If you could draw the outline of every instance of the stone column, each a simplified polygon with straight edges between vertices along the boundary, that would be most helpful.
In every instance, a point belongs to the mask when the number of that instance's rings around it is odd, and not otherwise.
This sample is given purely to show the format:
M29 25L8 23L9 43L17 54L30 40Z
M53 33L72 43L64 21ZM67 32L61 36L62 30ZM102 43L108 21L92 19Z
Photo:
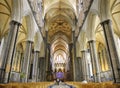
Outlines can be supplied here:
M48 31L46 31L45 44L45 61L46 59L45 63L46 61L46 67L45 65L46 68L46 72L48 69L48 42L47 44L48 38Z
M77 73L78 75L77 70L77 65L76 52L76 44L75 31L72 31L72 37L73 45L73 49L74 57L73 55L74 59L73 61L74 61L73 65L74 73L73 71L74 77L74 81L77 81Z
M40 69L39 66L40 68L39 63L39 55L38 57L38 63L37 74L36 82L39 82L40 80L40 73L39 75L40 71L39 73Z
M22 71L25 76L25 79L24 77L22 81L24 82L27 82L28 78L28 76L29 72L28 74L29 68L29 64L32 50L32 44L33 42L28 40L26 44L26 48L24 58Z
M39 58L39 81L41 82L43 77L42 73L43 73L42 69L43 63L43 59L41 58L43 57Z
M81 81L85 80L83 78L83 71L82 62L82 58L80 56L79 61L79 70L80 74L79 72L80 76L80 81Z
M87 52L88 51L84 50L82 52L81 50L82 56L82 68L83 76L83 80L88 81L89 79L88 67L87 56L86 58Z
M76 65L75 69L76 67L76 81L80 81L80 68L79 59L81 58L77 57L76 58L76 63L75 63Z
M45 58L44 57L40 57L39 60L39 80L40 82L45 81L45 64L44 61L45 63Z
M112 69L114 82L116 83L120 82L120 60L117 47L115 41L114 34L111 21L109 20L110 19L106 20L100 24L103 26L103 29L105 37L107 48L108 53L109 55L111 66Z
M41 81L45 81L46 75L46 73L45 66L46 68L45 64L46 66L45 60L46 62L45 58L43 58L41 59L41 63L42 63L40 68L41 70Z
M3 53L2 50L3 48L4 50L4 43L5 39L4 41L5 37L4 36L1 40L0 38L0 57L1 57ZM1 69L2 59L2 58L0 58L0 67Z
M3 47L1 48L1 52L0 56L1 58L0 62L1 64L0 63L0 68L4 68L2 66L3 61L4 61L3 57L5 52L5 50L7 43L7 37L9 36L4 36L3 41L4 39L3 43ZM0 74L1 74L1 73L0 72Z
M71 76L70 81L73 81L73 73L74 75L73 71L74 73L73 68L73 64L72 51L72 44L69 44L69 55L70 59L69 63L70 71L70 78Z
M0 83L4 82L3 81L3 78L5 73L4 72L5 69L2 67L3 61L5 61L3 57L5 52L5 50L7 43L7 36L5 36L4 39L3 47L1 52L3 53L0 55L1 60L0 61L1 65L0 63Z
M80 64L83 64L79 61L81 61L81 57L76 57L77 61L77 81L83 81L81 79L83 75L82 76L82 71L81 68L82 70L82 65Z
M52 67L50 59L51 59L50 56L50 43L48 46L48 71L52 71Z
M34 58L33 62L32 75L32 80L35 82L37 82L37 78L38 68L38 63L39 51L34 51Z
M3 56L2 68L3 68L5 72L4 75L4 80L2 79L5 83L8 83L10 79L10 74L12 66L13 59L15 47L16 47L16 42L18 34L19 28L21 24L20 23L13 20L10 22L10 28L8 36L7 44L5 50L5 52ZM2 75L1 73L0 76Z
M90 52L92 64L93 75L95 83L96 82L101 82L100 75L100 70L98 60L97 54L95 41L94 40L90 40L92 41L89 41Z

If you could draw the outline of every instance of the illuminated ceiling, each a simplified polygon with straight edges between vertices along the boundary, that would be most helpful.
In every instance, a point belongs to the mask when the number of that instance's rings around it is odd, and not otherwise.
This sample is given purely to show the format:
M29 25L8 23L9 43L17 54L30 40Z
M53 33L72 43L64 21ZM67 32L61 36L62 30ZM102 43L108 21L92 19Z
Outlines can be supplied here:
M54 37L61 33L67 37L70 42L71 38L71 31L72 29L70 24L63 19L59 18L56 19L56 20L51 23L50 24L48 29L49 31L48 30L49 35L48 33L50 42L52 39L54 39Z
M79 36L78 35L79 31L79 27L82 26L84 18L85 18L84 12L87 11L91 0L60 0L39 0L42 4L42 18L44 22L44 26L41 31L43 34L44 37L47 30L48 32L48 43L52 44L51 45L51 55L53 55L54 59L58 56L61 55L61 57L64 57L64 54L66 54L65 60L67 60L69 56L68 52L69 50L68 46L71 42L72 44L72 31L75 31L75 35ZM36 13L38 13L37 11ZM59 59L58 61L60 61ZM39 6L38 7L39 9Z
M46 28L48 31L48 42L50 42L52 46L51 49L51 53L54 60L54 63L62 63L62 62L66 63L66 60L67 62L69 56L68 55L68 45L72 40L72 30L75 25L76 13L76 0L44 0L43 2L44 14L44 18L46 23L45 24ZM64 38L61 37L64 36ZM59 56L59 61L58 59Z
M35 18L37 21L39 26L42 27L43 30L41 31L48 31L48 41L54 49L52 52L57 54L61 54L63 57L65 53L66 54L68 58L69 55L68 53L69 47L68 49L68 44L72 43L72 31L76 31L80 30L75 27L77 26L81 26L81 22L83 22L83 18L80 18L80 16L85 16L80 14L85 11L81 11L82 0L27 0L33 3L30 3L31 6L33 11L37 14L40 14L40 16L38 16ZM1 0L0 7L0 18L1 22L0 27L1 32L0 33L0 38L4 36L4 35L8 33L8 29L11 15L12 4L12 0ZM26 46L24 45L27 35L28 32L26 23L26 19L24 16L23 19L22 25L19 32L18 37L17 44L21 44L20 43L24 46L22 47ZM39 24L41 19L42 19L44 23L44 27L40 25L42 25L43 24ZM40 8L39 4L42 3L40 11L42 12L35 12L39 10L37 9ZM44 33L46 32L42 32L43 34L42 33L43 37L45 35ZM91 0L84 0L89 2ZM39 2L39 3L35 3L33 2ZM62 53L61 51L62 49ZM58 43L55 43L56 42Z
M76 16L75 13L76 15L75 10L77 9L73 8L76 6L76 1L72 0L44 0L43 4L44 8L44 18L46 22L45 25L45 26L49 27L47 28L49 35L48 33L49 38L49 42L54 39L58 34L59 36L59 33L61 33L66 36L66 37L70 42L71 40L71 35L72 29L75 23ZM72 2L74 3L71 3Z
M44 23L45 27L42 31L49 31L48 32L48 37L49 41L48 41L51 45L52 47L50 48L54 48L52 52L58 54L56 53L63 54L60 52L68 53L68 47L67 49L69 43L72 43L72 32L74 29L76 33L77 30L77 34L79 32L77 28L74 28L77 26L78 28L82 25L85 15L88 10L89 5L91 0L27 0L34 3L30 3L30 5L33 6L35 5L31 5L31 4L35 4L37 9L40 8L40 4L36 4L33 2L37 2L42 3L42 7L40 11L43 11L41 12L36 12L36 14L40 14L40 18L38 15L39 18L35 18L37 21L40 27L42 27L40 23L41 23L39 19L42 19ZM12 8L12 1L14 0L0 0L0 40L8 34L9 26L10 28L9 23L11 20L11 12L13 11ZM115 34L119 35L120 37L120 20L119 22L120 16L120 0L110 0L110 10L111 10L113 27ZM23 19L22 25L18 34L17 44L22 44L25 50L25 43L27 36L28 32L26 23L26 19L24 16ZM96 28L96 37L97 41L102 42L103 38L101 36L103 35L101 31L101 29L98 25L98 28ZM96 27L99 21L99 18L97 18L97 19L95 23ZM94 3L95 5L102 6L100 3ZM93 0L96 1L96 2L101 0ZM42 32L44 37L44 32ZM60 41L56 43L55 43L56 41ZM82 41L81 44L83 44ZM98 8L93 8L96 9ZM62 42L64 41L65 43ZM22 0L24 1L26 0ZM32 7L34 8L36 7ZM33 10L35 9L31 9Z

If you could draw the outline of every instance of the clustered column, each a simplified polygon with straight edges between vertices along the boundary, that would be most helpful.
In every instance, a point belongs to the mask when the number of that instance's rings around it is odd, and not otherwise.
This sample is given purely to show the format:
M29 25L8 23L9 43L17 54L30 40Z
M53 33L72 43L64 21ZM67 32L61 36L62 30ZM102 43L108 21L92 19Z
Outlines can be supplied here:
M82 68L83 70L81 59L82 61L81 57L77 57L76 59L77 59L76 63L77 61L76 65L77 63L77 77L76 81L83 81L83 77Z
M50 59L51 59L50 56L50 45L49 43L48 50L48 71L52 71L52 67Z
M46 65L45 66L45 70L48 70L48 43L47 45L48 37L48 31L46 31L45 44L45 59Z
M28 76L29 72L28 74L29 68L30 58L32 50L32 45L33 41L29 41L29 39L26 44L25 57L24 58L22 71L25 76L25 79L24 77L22 81L25 82L29 81L28 80Z
M80 81L81 81L85 80L83 78L83 73L82 60L83 60L80 56L79 61L79 69Z
M32 75L32 80L35 82L37 82L37 78L38 70L38 61L39 55L39 51L34 51L34 57L33 62Z
M109 56L110 61L113 74L114 82L117 83L115 82L120 82L120 60L117 48L115 43L114 34L111 22L108 18L108 20L106 20L100 24L103 26L103 29L105 37L107 48L107 49Z
M73 81L73 64L72 51L72 44L69 44L69 55L70 59L69 63L70 69L70 78L71 76L70 80Z
M12 66L14 53L16 45L16 42L18 34L19 28L21 24L20 23L13 20L12 20L10 24L10 28L8 36L7 44L5 50L5 52L3 56L2 68L4 69L5 73L3 71L0 75L1 76L3 76L3 73L4 75L3 79L4 77L4 83L8 83L10 79L10 75Z
M75 31L72 31L72 35L73 43L73 47L74 57L73 55L74 61L73 59L74 63L73 66L74 64L73 68L74 66L74 81L77 81L77 73L78 75L77 69L77 65L76 52L76 44L75 35Z
M45 79L45 58L41 57L39 59L39 81L44 81Z
M92 39L91 41L89 41L90 52L92 64L93 75L95 83L96 82L101 82L100 76L100 72L98 60L96 48L94 39L93 41Z
M89 80L88 67L87 56L86 58L87 53L86 55L87 51L86 50L82 50L84 51L81 51L82 55L82 64L81 62L82 66L83 78L83 80L88 81Z

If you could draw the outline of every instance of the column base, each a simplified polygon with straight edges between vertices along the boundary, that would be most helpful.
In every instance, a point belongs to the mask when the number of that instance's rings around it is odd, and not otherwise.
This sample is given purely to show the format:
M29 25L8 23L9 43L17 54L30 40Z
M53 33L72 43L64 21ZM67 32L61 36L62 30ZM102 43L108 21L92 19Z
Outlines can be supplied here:
M116 79L112 82L116 83L120 83L120 78L114 78Z
M9 72L7 73L6 71L3 81L4 83L8 83L8 82L9 78L8 80Z

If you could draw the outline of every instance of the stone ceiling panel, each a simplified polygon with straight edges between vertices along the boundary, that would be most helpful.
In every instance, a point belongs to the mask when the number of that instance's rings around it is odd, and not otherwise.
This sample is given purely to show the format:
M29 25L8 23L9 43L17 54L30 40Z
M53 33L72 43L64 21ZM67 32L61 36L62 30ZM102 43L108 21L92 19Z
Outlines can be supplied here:
M56 36L54 35L59 32L62 32L64 34L71 40L71 32L72 28L70 24L67 23L69 22L67 22L63 19L59 18L57 19L53 22L50 24L48 29L49 31L48 30L49 40L52 41L50 39L54 39L52 38Z

